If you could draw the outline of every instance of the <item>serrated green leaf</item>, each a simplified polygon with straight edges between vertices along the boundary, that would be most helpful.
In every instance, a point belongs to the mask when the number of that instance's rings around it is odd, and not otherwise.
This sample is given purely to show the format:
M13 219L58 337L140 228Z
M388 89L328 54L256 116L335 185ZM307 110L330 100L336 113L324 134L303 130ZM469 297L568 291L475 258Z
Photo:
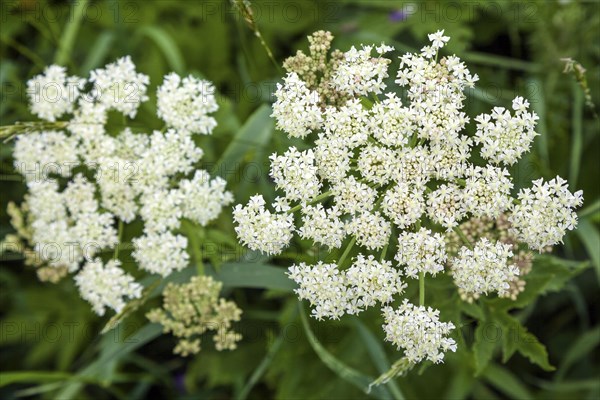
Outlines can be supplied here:
M503 334L503 362L507 362L511 357L517 351L538 366L547 371L551 371L555 369L550 363L548 358L548 354L545 346L516 319L508 314L503 310L494 310L493 314L493 319L498 322L502 328Z

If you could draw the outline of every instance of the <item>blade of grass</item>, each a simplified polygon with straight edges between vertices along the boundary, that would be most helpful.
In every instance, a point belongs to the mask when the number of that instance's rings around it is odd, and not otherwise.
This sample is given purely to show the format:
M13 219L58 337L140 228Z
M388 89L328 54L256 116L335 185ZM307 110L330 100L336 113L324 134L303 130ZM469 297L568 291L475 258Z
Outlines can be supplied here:
M138 30L137 34L141 36L145 36L151 39L161 51L172 70L181 75L185 74L186 68L184 59L177 44L170 35L161 28L154 26L145 26Z
M365 393L377 398L392 399L391 394L383 386L375 386L369 394L369 385L374 379L363 374L348 366L329 353L317 339L311 329L307 318L300 301L298 305L302 324L309 343L315 352L324 364L341 378L360 389Z
M369 329L358 318L354 318L352 321L373 361L380 374L383 374L390 370L391 366L381 343ZM397 383L392 379L386 383L394 398L399 400L404 399L404 397Z
M54 62L59 65L65 65L70 61L71 53L79 29L89 0L81 0L73 2L72 13L66 26L63 34L60 40L57 52L56 51Z
M600 283L600 234L595 226L590 222L586 219L580 220L578 225L577 232L592 261L593 264L596 269L597 277Z
M275 355L279 350L283 343L283 335L279 335L275 341L269 349L267 353L261 362L250 377L248 381L244 386L240 392L236 399L241 400L245 400L252 389L256 384L271 363Z

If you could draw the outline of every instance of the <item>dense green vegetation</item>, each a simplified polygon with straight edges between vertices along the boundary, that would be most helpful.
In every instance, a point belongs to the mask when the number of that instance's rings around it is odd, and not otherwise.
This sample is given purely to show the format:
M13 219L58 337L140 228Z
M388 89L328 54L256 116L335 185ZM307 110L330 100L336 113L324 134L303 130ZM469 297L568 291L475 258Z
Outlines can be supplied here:
M200 138L204 167L225 178L238 203L245 203L256 191L274 199L274 187L268 176L268 155L286 150L291 140L276 130L270 116L273 90L283 75L280 65L286 58L307 47L306 36L317 30L330 30L335 36L334 46L345 51L352 45L387 42L401 53L421 48L428 33L442 29L452 38L446 51L460 56L481 79L467 101L466 113L473 117L495 106L508 107L516 95L527 97L540 117L537 137L531 152L512 168L516 189L529 185L531 179L565 177L573 190L584 190L579 226L553 252L536 258L526 289L514 303L496 297L470 305L442 290L453 284L444 276L431 281L430 301L454 321L462 321L459 349L438 366L428 363L369 393L376 398L483 398L592 399L600 397L600 298L600 131L597 106L600 102L600 6L597 2L548 0L517 2L342 0L252 1L253 19L249 22L227 1L50 1L2 1L0 13L0 126L35 119L27 107L26 81L52 63L62 64L79 77L124 55L131 55L139 70L151 77L150 97L167 73L191 74L213 81L218 91L217 127L213 135ZM283 255L273 258L245 252L240 260L223 262L219 248L239 256L229 208L209 228L197 233L206 271L225 283L224 295L236 301L243 312L238 328L245 337L234 352L217 352L208 340L199 354L185 359L172 354L174 339L146 320L142 311L134 312L113 330L100 334L110 317L95 316L69 279L55 284L39 282L33 269L25 266L18 254L2 253L0 275L0 365L0 397L8 399L26 396L45 398L194 398L365 398L364 388L399 358L396 350L383 339L381 315L373 311L331 322L308 320L283 271L294 260L315 260L320 254L308 242L298 241ZM0 148L1 183L0 238L13 231L5 210L9 201L21 202L26 187L12 165L12 141L6 141ZM146 131L162 128L153 106L143 104L138 119ZM167 279L182 282L197 272L197 264ZM261 37L272 52L273 61L253 29L260 29ZM574 60L575 69L566 72L564 57ZM159 304L158 291L154 293L145 308ZM413 282L406 294L414 297L419 289ZM125 248L122 260L133 262ZM137 229L132 225L124 240Z

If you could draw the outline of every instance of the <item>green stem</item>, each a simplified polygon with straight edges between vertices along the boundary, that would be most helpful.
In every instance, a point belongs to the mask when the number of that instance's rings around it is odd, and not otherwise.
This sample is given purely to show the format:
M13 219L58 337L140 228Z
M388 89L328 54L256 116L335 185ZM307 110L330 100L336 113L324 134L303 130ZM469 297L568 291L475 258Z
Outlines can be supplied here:
M380 262L383 262L385 259L388 248L389 243L385 243L387 244L383 247L380 258Z
M472 250L473 250L473 245L469 239L468 239L464 233L459 227L455 227L453 230L455 231L467 246L468 247Z
M344 251L338 262L338 267L341 267L352 249L356 241L356 237L355 239L354 235Z
M190 242L192 254L193 259L196 264L198 275L205 275L205 273L202 254L200 246L201 243L198 240L198 236L194 224L187 220L182 220L182 228Z
M323 193L316 197L308 203L306 205L310 205L318 202L330 196L332 191L328 191ZM304 205L300 204L296 206L287 211L289 213L293 213L301 209Z
M119 249L120 247L123 230L124 225L122 220L119 219L118 228L118 242L115 248L113 258L115 260L117 260L119 256Z
M425 279L424 272L420 272L419 275L419 304L420 306L424 306L425 302Z
M54 60L55 64L64 65L70 60L71 52L86 8L89 0L79 0L74 3L74 7L70 19L65 28L64 33L60 40L59 47Z

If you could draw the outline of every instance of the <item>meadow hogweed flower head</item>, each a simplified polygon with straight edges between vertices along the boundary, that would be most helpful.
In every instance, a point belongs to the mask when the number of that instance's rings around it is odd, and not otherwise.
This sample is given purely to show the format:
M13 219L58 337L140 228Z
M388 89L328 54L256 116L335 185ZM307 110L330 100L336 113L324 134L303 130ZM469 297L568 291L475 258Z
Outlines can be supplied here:
M474 137L464 132L471 120L464 111L467 89L473 88L478 79L457 56L443 54L449 39L442 30L429 35L430 43L417 52L400 55L394 85L390 84L390 67L395 63L386 57L393 48L386 45L353 47L346 52L330 51L333 35L319 31L309 37L310 55L300 51L283 64L288 73L277 87L272 117L294 143L284 155L271 155L271 176L281 193L270 212L262 195L253 196L247 206L236 205L233 216L241 244L277 257L297 236L312 243L311 253L318 246L327 246L329 253L311 265L305 262L293 264L287 274L298 284L297 297L309 301L314 318L339 318L346 314L356 314L379 302L383 308L386 338L404 351L404 355L412 364L427 359L435 363L443 361L445 351L456 349L455 341L446 337L455 326L438 321L439 311L425 307L425 275L451 274L462 298L469 302L483 294L515 298L525 287L521 276L531 268L531 253L524 247L541 251L557 243L577 222L574 209L582 204L581 192L571 194L559 178L546 184L536 181L533 188L521 190L515 200L512 179L505 165L512 165L528 150L535 135L536 113L528 111L529 103L519 96L512 103L512 113L499 106L475 118L476 130ZM400 275L419 279L419 307L406 301L397 311L385 306L404 288ZM396 264L386 260L388 247L396 247ZM299 229L295 227L294 215L300 215Z
M127 300L139 297L141 286L119 268L119 246L125 223L144 222L141 236L133 237L133 257L140 269L165 277L188 266L187 238L178 230L184 217L189 223L204 226L218 217L223 207L232 203L234 197L226 189L226 183L222 178L211 179L208 172L197 167L204 152L194 143L193 134L211 134L217 122L210 114L218 109L212 83L191 77L183 78L169 73L157 91L157 115L167 123L161 131L139 132L139 126L114 126L112 115L122 113L124 124L128 124L126 117L134 118L141 103L148 100L149 77L138 72L130 57L124 57L92 72L87 79L68 77L64 67L51 66L28 82L31 112L48 121L39 131L29 130L17 135L14 154L15 168L26 177L28 192L18 214L12 206L17 235L13 239L26 246L24 253L28 265L36 266L39 278L54 282L84 266L75 278L82 297L92 303L95 312L103 314L107 308L120 312ZM224 333L226 337L219 345L230 349L236 336ZM106 262L106 252L114 252L112 260ZM69 113L65 121L55 120Z

